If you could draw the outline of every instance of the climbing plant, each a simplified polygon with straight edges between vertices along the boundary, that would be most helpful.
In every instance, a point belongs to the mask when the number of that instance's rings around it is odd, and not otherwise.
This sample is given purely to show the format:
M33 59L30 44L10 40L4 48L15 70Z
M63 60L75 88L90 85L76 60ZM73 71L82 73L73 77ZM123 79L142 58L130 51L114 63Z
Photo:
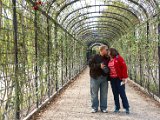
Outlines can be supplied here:
M131 31L131 32L121 37L122 38L115 42L114 41L113 47L117 48L122 56L124 56L129 68L129 73L132 80L133 80L148 90L148 92L156 94L158 97L159 95L159 73L158 67L159 67L158 48L158 33L157 35L158 29L158 22L159 22L157 18L156 18L149 21L148 21L142 25L141 26L137 26L136 29L132 30ZM149 27L148 34L147 33L147 22L150 22L149 23Z

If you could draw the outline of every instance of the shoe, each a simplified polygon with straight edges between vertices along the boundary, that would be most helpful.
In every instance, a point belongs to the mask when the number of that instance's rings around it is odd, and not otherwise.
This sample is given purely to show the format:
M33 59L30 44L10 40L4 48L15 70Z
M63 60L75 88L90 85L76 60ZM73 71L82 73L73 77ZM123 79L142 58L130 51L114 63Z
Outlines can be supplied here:
M104 110L100 110L102 111L100 112L107 113L109 112L105 109Z
M114 112L115 113L119 113L119 109L115 109Z
M126 109L126 114L130 114L130 113L129 109Z
M96 113L97 111L98 110L92 109L91 113Z

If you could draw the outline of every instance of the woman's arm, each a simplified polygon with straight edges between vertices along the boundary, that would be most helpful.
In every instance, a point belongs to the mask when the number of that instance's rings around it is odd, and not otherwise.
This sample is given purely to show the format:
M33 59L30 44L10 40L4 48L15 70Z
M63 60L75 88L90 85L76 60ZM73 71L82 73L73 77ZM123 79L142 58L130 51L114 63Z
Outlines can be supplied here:
M117 61L119 61L122 72L122 79L124 79L128 78L128 71L127 66L124 59L120 56L118 58L119 60Z

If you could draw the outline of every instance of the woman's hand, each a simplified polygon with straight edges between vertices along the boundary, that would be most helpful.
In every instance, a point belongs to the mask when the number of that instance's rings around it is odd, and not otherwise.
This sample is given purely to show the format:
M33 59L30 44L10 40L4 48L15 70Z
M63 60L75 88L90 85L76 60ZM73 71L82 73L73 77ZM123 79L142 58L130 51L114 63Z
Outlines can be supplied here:
M123 85L127 83L129 79L130 78L123 78L122 81L121 85Z
M127 82L129 78L124 78L121 80L125 83L127 83Z

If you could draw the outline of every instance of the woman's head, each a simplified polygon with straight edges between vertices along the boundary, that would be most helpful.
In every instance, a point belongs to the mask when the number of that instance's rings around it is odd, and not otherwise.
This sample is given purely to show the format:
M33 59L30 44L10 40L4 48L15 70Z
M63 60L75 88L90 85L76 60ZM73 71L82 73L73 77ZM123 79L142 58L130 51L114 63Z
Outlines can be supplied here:
M119 55L118 51L114 48L109 48L108 53L108 54L111 58L115 58L118 54Z

